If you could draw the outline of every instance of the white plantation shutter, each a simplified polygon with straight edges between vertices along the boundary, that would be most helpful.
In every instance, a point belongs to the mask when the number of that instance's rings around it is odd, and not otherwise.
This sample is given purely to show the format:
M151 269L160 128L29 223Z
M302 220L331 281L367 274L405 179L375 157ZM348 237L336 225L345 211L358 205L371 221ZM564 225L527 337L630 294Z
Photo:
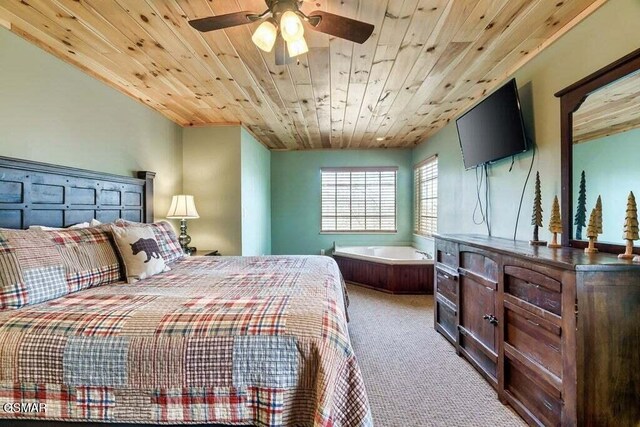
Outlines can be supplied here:
M396 195L397 167L383 167L379 168L321 168L322 199L321 232L396 232Z
M437 231L438 188L438 160L437 156L433 156L416 165L414 169L414 216L415 220L414 229L414 233L423 236L430 236Z

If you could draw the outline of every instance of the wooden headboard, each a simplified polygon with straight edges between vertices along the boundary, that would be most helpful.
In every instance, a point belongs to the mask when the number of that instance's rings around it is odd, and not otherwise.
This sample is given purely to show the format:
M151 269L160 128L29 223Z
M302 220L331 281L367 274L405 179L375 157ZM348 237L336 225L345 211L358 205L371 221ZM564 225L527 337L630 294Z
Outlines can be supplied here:
M138 222L153 222L153 180L156 173L145 171L137 172L137 178L115 175L4 157L0 157L0 228L25 229L32 225L41 225L53 227L65 227L82 222L89 221L94 218L102 222L110 222L120 218Z

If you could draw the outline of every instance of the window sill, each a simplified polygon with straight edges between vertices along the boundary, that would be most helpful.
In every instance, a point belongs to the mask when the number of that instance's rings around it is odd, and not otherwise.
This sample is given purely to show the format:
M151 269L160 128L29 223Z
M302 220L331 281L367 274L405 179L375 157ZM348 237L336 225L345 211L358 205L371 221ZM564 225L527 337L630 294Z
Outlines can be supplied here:
M358 235L368 234L375 235L385 235L398 234L397 230L395 231L322 231L318 233L321 235L351 235L349 234Z
M436 239L432 236L434 235L423 235L415 233L413 233L414 238L415 237L418 237L424 239L430 240L434 240Z

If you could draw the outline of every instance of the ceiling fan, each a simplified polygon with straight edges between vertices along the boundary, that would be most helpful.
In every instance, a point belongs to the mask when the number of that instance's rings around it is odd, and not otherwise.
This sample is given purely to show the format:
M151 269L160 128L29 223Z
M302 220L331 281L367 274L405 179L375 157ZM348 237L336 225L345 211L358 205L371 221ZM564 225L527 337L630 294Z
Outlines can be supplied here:
M265 0L268 9L262 13L244 11L192 20L188 23L198 31L207 32L248 24L259 21L264 21L253 33L252 39L256 46L267 52L271 52L275 46L276 65L284 65L292 62L292 58L308 52L308 46L304 38L305 23L309 29L361 44L365 42L373 33L374 26L370 24L338 15L318 10L307 15L300 10L303 0Z

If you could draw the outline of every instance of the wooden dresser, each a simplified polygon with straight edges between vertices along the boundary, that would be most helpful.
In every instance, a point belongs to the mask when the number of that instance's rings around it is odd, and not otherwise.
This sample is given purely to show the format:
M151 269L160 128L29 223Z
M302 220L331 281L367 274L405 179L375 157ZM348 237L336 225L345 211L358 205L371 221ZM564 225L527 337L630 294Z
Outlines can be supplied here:
M466 358L497 391L500 400L511 405L530 425L561 426L640 426L640 265L620 260L613 254L586 255L582 250L569 248L551 249L505 239L465 235L440 235L436 237L435 300L435 328L456 347L458 354Z

